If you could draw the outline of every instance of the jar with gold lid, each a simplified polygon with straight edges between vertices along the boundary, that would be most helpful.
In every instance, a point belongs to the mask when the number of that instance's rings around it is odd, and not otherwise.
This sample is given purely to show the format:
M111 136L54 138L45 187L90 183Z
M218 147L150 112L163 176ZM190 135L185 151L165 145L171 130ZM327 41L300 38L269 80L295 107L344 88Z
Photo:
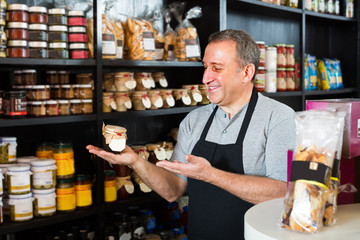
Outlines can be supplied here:
M124 148L125 150L127 136L126 132L127 132L126 128L120 126L112 125L103 125L102 132L105 142L104 141L104 146L114 152L121 152Z
M160 94L163 100L163 104L162 108L167 108L174 107L175 105L175 100L172 94L173 90L171 89L162 89L161 91L160 89Z
M191 102L191 99L189 94L189 90L187 89L175 89L174 88L173 93L175 100L175 106L180 107L186 106L190 106Z
M202 96L200 91L199 90L198 85L183 85L182 88L189 90L189 95L191 99L191 106L195 106L196 105L202 101Z
M113 73L114 83L115 87L117 91L127 91L135 89L137 84L134 78L134 73L130 72L115 72L117 73Z
M145 110L150 108L151 106L151 102L148 96L146 91L135 91L132 93L132 97L131 97L134 110Z
M154 78L155 86L158 88L166 88L168 87L168 83L166 78L164 74L164 72L153 72L152 74L153 80Z
M111 112L112 110L116 110L117 106L116 107L116 103L114 99L114 95L113 92L103 92L103 112Z
M89 114L93 113L93 100L91 99L82 99L81 102L81 110L82 114Z
M134 75L136 82L136 90L142 90L140 91L146 90L150 90L150 89L155 87L155 83L152 77L151 73L147 72L136 72Z
M148 90L147 93L151 103L151 105L150 109L157 109L162 107L163 105L163 100L161 96L160 95L160 91L158 90Z
M208 90L206 86L206 85L202 84L203 85L199 85L199 89L201 93L202 97L202 101L198 104L205 105L210 103L208 92Z
M132 104L131 100L129 96L129 92L127 91L120 91L122 92L117 92L115 93L116 111L120 112L124 112L132 108Z

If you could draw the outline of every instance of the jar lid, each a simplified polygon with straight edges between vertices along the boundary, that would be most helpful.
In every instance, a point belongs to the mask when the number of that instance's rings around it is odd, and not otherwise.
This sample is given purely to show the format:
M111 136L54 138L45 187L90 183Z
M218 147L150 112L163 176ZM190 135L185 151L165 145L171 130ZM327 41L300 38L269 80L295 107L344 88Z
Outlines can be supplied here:
M68 84L63 84L65 85L61 85L61 88L71 88L72 85Z
M79 99L73 99L69 101L71 102L69 103L74 104L81 103L81 100Z
M261 45L259 44L263 45L266 43L263 41L256 41L256 44L258 44Z
M74 11L69 11L68 14L68 16L85 16L85 15L84 11L78 10L72 10Z
M287 69L283 68L277 68L277 71L285 71Z
M32 193L29 193L25 194L19 194L15 195L9 194L9 198L12 199L20 199L18 200L23 199L27 199L32 197Z
M115 176L115 171L113 170L104 170L104 176Z
M123 127L114 125L105 125L104 130L105 132L114 133L126 133L127 129Z
M28 43L27 41L23 40L9 40L8 42L8 46L13 47L27 47Z
M81 84L72 84L73 88L80 88Z
M57 179L57 183L59 184L70 183L74 183L74 179L73 178L70 178L66 179Z
M56 31L63 32L67 32L68 30L67 26L59 25L51 25L53 26L49 26L49 31Z
M94 101L91 99L82 99L81 102L84 103L91 103Z
M33 84L32 89L44 89L47 87L44 85L34 85Z
M286 68L286 71L294 71L294 68Z
M287 44L286 47L293 48L295 47L294 44Z
M26 85L24 86L23 86L26 91L29 90L31 90L32 89L34 85Z
M7 28L10 29L14 28L23 29L28 29L28 23L22 22L8 22L7 24Z
M275 51L276 51L276 47L268 46L267 45L266 50Z
M36 70L34 69L25 69L20 71L23 73L36 73Z
M54 143L53 146L55 148L68 148L72 147L72 144L69 142L65 142L59 141L61 142Z
M55 188L52 188L48 189L32 189L32 192L35 196L35 194L42 195L52 194L55 193L56 189Z
M133 94L135 96L139 96L140 95L141 96L145 94L146 95L147 95L147 91L134 91Z
M30 165L28 164L13 164L13 165L8 167L8 171L19 172L30 170Z
M56 164L56 160L52 159L41 159L37 160L30 161L32 162L30 163L32 167L38 167L47 166L54 165Z
M7 10L9 11L10 10L19 10L28 11L28 6L24 4L8 4Z
M276 70L273 70L265 69L265 72L268 73L275 73L276 75Z
M47 41L29 41L29 47L32 48L47 48Z
M23 164L28 164L32 161L34 160L38 160L40 159L34 156L26 156L24 157L17 157L16 161L18 162L16 163Z
M48 100L47 99L46 104L51 104L49 105L56 104L57 104L57 101L55 100Z
M47 31L48 29L46 24L29 24L29 30L38 30Z
M1 137L0 139L4 142L16 142L16 139L18 138L14 137Z
M285 44L274 44L275 47L285 47L287 45Z
M258 70L265 70L265 67L259 67Z
M23 86L25 85L15 85L11 87L14 89L25 89L26 86L30 86L29 85Z
M46 7L38 6L33 6L29 7L29 12L38 12L47 14L47 9Z
M14 74L21 74L22 72L22 70L16 70L15 69Z
M90 175L84 174L77 174L76 176L76 180L90 180Z
M82 88L92 88L92 85L90 84L79 84L79 87Z
M112 96L115 94L112 92L103 92L103 96Z
M67 43L63 42L52 42L50 43L49 44L49 48L53 48L58 49L56 48L62 49L66 49L67 47Z
M56 72L59 74L68 74L70 72L63 70Z
M45 102L41 101L33 101L32 100L31 105L41 105Z
M60 85L51 85L50 88L60 88Z
M66 10L64 9L57 8L53 8L48 10L48 14L54 15L57 14L66 15Z
M58 103L61 104L69 104L69 100L58 100Z
M87 44L83 43L73 43L69 44L69 49L85 49L86 51L87 47Z
M78 27L69 27L69 33L86 33L86 27L76 26Z

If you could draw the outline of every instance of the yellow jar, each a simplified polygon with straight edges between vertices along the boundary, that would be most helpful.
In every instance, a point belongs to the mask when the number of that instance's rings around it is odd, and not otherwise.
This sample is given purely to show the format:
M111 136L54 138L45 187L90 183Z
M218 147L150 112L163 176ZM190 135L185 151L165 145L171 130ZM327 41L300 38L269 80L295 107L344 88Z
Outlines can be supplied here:
M66 213L75 211L76 207L76 200L75 187L74 180L71 178L67 179L59 179L58 182L56 190L56 199L57 211L60 212Z
M53 145L53 157L56 161L57 171L57 178L60 179L65 179L72 178L75 171L74 162L74 154L72 145L73 144L69 143L60 142Z
M116 179L115 175L115 171L111 170L105 170L104 173L104 199L105 203L112 203L116 201L117 199Z
M79 174L76 178L75 184L76 198L76 204L77 208L87 208L91 206L92 204L92 186L89 175Z
M40 159L52 159L53 157L53 147L51 143L47 142L43 142L39 144L38 145L36 151L36 157Z

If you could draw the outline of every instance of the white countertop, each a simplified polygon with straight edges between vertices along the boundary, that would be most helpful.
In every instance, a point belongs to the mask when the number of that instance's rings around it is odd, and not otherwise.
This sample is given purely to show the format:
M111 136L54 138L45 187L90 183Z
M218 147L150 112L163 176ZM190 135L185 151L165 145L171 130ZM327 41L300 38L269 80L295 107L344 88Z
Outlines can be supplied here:
M292 231L286 229L280 228L280 220L283 207L284 198L281 198L268 201L254 206L247 211L245 215L244 232L245 240L306 240L310 239L341 240L360 240L360 204L339 205L336 215L336 221L335 225L328 227L322 227L318 232L310 234Z

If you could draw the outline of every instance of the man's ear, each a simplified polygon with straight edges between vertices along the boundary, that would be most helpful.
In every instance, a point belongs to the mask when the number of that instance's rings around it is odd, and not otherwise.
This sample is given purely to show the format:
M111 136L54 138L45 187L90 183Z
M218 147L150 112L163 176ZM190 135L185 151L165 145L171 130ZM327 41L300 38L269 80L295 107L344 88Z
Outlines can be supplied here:
M245 66L243 79L244 84L246 82L251 82L252 79L255 73L255 65L253 64L247 64L249 65Z

